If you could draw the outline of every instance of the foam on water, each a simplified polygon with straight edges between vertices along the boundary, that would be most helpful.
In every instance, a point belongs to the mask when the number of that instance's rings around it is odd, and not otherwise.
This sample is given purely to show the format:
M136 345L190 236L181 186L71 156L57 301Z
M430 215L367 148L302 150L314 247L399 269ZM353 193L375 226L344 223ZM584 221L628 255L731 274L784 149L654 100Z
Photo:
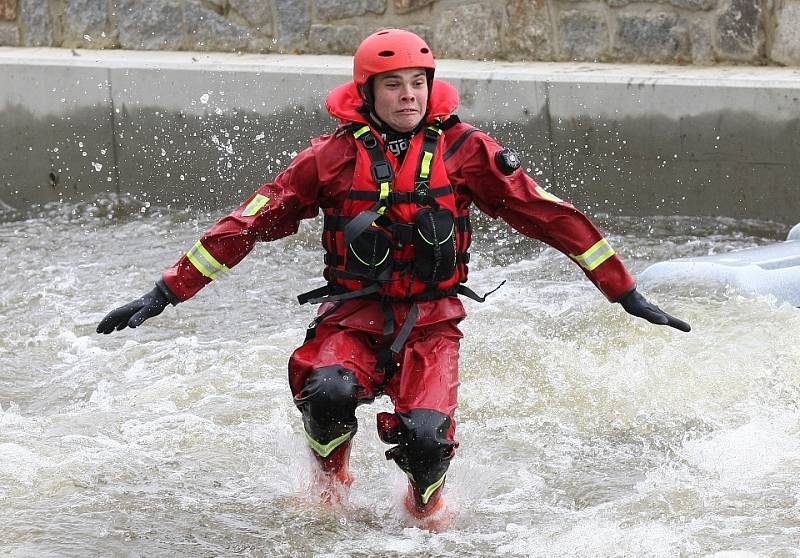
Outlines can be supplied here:
M800 530L800 411L800 314L796 309L724 289L640 286L657 304L693 324L689 335L634 319L606 301L565 257L486 221L476 223L479 241L472 264L472 288L485 292L504 279L508 282L483 305L466 302L470 316L462 324L461 381L457 436L461 444L448 476L446 494L455 518L448 532L431 533L412 527L401 510L405 476L389 461L374 429L375 413L392 408L385 398L358 409L360 427L351 459L356 480L345 505L331 508L318 503L310 490L310 459L286 382L286 359L302 338L311 314L294 303L295 294L319 285L318 225L302 227L298 236L259 246L227 279L136 329L99 337L93 328L106 311L148 290L160 272L192 244L212 218L150 208L143 214L134 200L124 198L66 207L0 224L0 251L19 264L5 267L0 300L0 478L0 544L9 555L286 556L707 556L711 557L796 556ZM690 218L619 219L601 219L614 245L635 271L658 259L746 247L782 238L785 233L772 223Z

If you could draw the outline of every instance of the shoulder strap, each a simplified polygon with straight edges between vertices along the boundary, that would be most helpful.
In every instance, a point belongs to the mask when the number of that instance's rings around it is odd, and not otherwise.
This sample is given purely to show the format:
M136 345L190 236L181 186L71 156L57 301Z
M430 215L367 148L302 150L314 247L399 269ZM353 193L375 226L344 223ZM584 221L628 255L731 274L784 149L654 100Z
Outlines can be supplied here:
M430 175L431 167L442 131L438 123L427 126L424 131L424 137L415 180L414 192L421 201L420 205L430 205L438 209L438 204L431 194L430 183Z
M383 150L374 134L371 130L369 126L365 125L353 131L354 137L361 142L368 154L371 162L371 174L374 181L379 187L379 205L376 209L378 213L383 214L386 208L386 201L390 193L394 174L391 166L384 156Z

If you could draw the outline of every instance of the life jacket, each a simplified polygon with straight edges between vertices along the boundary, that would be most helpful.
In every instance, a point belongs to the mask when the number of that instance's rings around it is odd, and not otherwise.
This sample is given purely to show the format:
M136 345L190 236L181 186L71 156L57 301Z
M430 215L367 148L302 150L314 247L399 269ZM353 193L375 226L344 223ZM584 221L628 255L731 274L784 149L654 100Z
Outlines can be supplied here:
M328 285L298 296L300 303L336 302L309 325L306 340L315 336L316 326L345 300L369 296L381 301L384 314L384 343L378 354L376 369L385 371L388 379L394 369L394 363L419 315L416 302L461 294L480 301L484 299L462 284L467 280L471 229L467 207L459 209L446 170L441 147L442 130L459 121L456 117L448 118L458 104L458 92L446 82L435 80L431 92L425 126L412 137L401 165L392 153L386 151L380 134L373 129L359 111L362 101L353 82L333 89L326 102L329 112L342 122L339 134L352 134L357 150L352 185L341 207L325 208L322 242L326 252L324 276ZM391 302L412 302L405 322L395 336Z
M333 90L327 101L328 110L345 124L339 132L353 134L357 150L352 186L342 206L324 209L323 245L326 251L324 276L328 283L326 287L301 295L301 301L342 300L364 296L393 301L429 300L462 292L459 286L467 280L471 230L468 211L457 207L454 191L449 182L440 146L443 128L449 124L443 120L458 105L458 94L448 83L436 80L432 89L426 125L411 138L402 164L385 148L381 135L371 127L358 111L362 101L351 83Z
M402 165L393 155L385 150L381 136L367 124L351 126L349 131L356 140L357 153L352 186L342 207L324 210L323 245L326 251L324 276L335 290L377 295L390 300L415 300L430 299L455 294L457 285L466 281L470 230L468 210L458 210L453 190L449 183L439 144L442 132L438 121L425 126L411 140Z

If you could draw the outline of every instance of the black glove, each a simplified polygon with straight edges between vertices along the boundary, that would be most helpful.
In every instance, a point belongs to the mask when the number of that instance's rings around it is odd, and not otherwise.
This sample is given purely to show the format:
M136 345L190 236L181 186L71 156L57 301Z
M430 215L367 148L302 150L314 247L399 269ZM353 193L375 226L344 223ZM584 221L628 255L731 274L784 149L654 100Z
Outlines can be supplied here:
M651 303L634 288L630 291L615 301L620 303L626 312L632 315L645 319L652 323L660 325L667 325L685 332L689 332L691 328L689 324L668 314L655 305Z
M169 303L176 304L177 300L167 287L160 281L153 289L139 298L108 313L99 324L96 329L97 333L109 334L115 330L119 331L127 327L135 328L149 318L156 316L161 313Z

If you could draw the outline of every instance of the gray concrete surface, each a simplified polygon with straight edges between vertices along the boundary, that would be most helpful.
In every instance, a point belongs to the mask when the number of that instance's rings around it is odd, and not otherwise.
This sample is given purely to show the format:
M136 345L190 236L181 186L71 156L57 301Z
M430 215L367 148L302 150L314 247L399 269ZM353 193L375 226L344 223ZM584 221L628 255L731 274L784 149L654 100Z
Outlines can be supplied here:
M324 97L332 87L349 79L351 59L339 56L237 55L182 52L74 51L66 49L0 48L0 203L16 208L63 199L88 199L104 192L129 193L154 204L214 209L232 205L281 170L313 135L334 130L335 123L324 110ZM463 101L457 114L521 152L530 173L544 186L593 214L723 215L797 223L800 210L800 68L715 67L711 68L593 64L501 63L440 60L438 76L456 85Z

